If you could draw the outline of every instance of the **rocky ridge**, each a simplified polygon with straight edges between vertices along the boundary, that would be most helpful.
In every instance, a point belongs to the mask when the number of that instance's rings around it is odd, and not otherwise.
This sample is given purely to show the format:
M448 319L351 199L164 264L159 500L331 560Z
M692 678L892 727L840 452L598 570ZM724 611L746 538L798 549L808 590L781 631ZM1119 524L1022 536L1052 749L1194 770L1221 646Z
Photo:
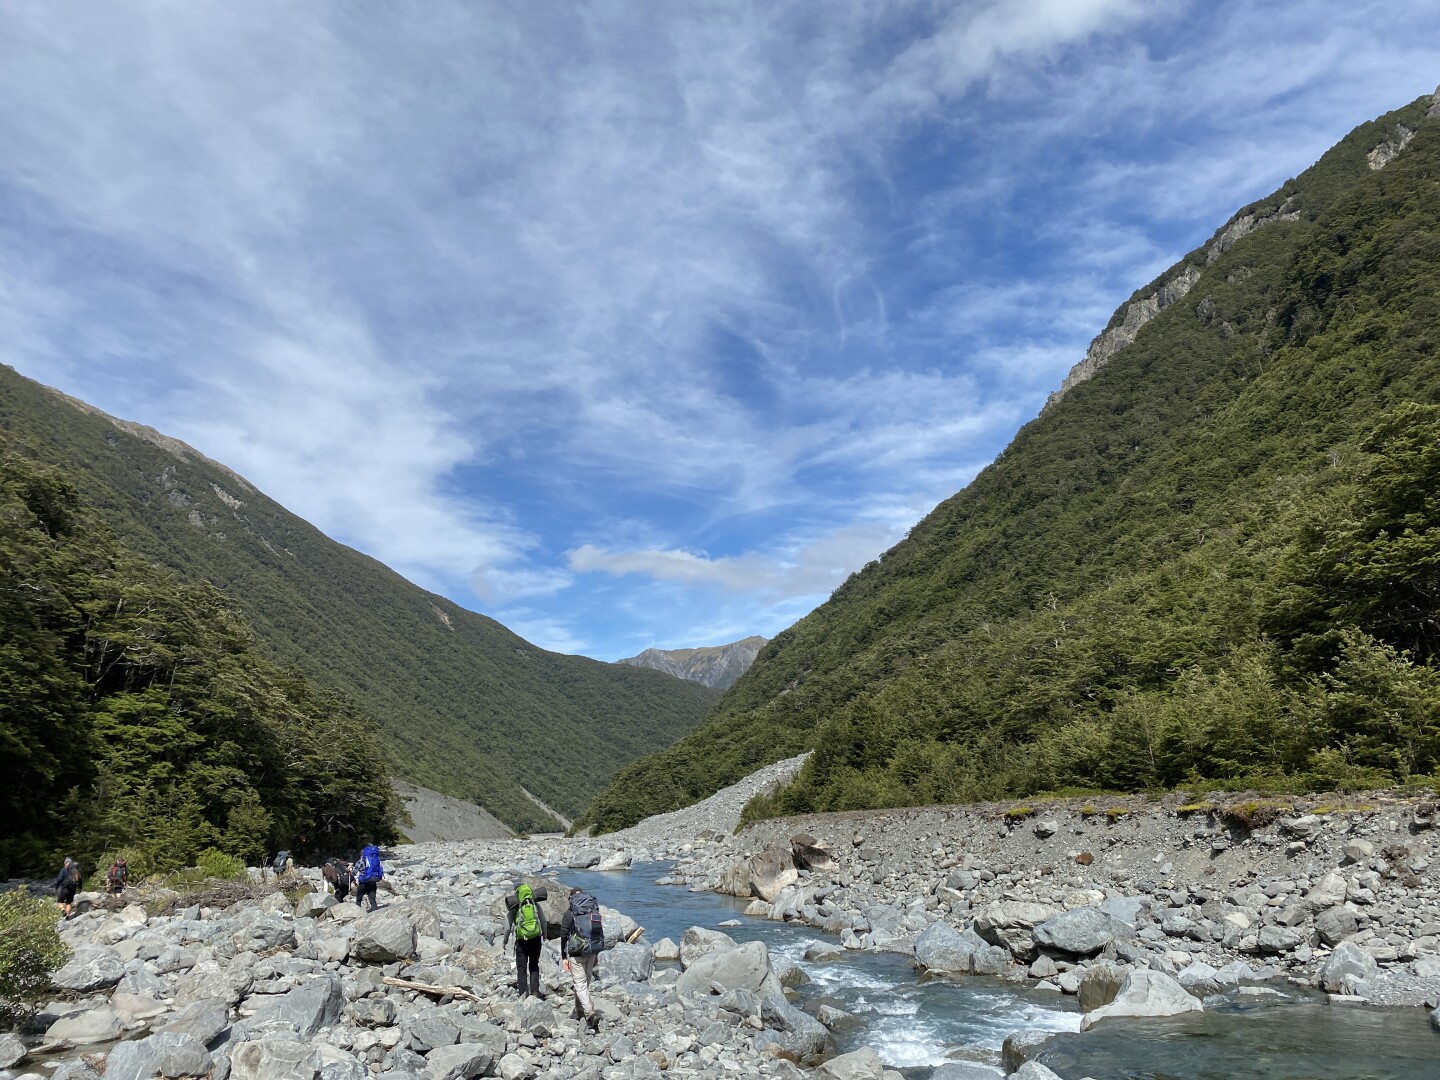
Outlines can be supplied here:
M650 648L635 656L615 661L619 664L655 669L680 678L720 690L726 689L748 670L767 640L760 636L751 636L735 642L720 646L665 650Z

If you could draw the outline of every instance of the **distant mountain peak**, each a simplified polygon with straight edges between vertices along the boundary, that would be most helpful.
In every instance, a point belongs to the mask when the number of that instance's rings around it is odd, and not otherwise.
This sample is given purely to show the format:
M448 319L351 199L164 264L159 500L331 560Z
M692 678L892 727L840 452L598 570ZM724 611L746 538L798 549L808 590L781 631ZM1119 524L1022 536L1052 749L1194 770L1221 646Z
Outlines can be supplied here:
M768 639L755 635L724 645L666 650L650 648L635 656L615 661L619 664L655 669L683 679L721 690L727 689L748 669Z

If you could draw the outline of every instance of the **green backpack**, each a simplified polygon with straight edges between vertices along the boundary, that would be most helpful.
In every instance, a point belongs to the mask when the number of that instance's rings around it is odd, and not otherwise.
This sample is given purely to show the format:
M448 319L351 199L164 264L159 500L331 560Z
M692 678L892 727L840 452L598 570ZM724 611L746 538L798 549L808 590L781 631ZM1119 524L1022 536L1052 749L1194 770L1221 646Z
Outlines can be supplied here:
M531 940L541 935L541 927L533 895L533 891L529 885L523 884L517 888L518 904L515 917L515 935L518 940Z

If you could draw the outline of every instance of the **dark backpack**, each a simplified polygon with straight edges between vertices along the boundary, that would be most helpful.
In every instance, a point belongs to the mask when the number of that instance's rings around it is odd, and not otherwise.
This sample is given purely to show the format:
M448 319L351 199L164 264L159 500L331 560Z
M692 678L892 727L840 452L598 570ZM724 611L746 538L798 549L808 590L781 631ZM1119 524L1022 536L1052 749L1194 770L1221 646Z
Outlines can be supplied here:
M286 869L291 857L289 850L283 850L278 852L272 864L272 869L278 873L283 873Z
M71 864L64 879L66 884L77 886L81 885L82 876L78 862Z
M576 892L569 899L569 909L574 927L567 943L569 954L574 956L593 955L602 952L605 947L602 919L597 899L588 893Z

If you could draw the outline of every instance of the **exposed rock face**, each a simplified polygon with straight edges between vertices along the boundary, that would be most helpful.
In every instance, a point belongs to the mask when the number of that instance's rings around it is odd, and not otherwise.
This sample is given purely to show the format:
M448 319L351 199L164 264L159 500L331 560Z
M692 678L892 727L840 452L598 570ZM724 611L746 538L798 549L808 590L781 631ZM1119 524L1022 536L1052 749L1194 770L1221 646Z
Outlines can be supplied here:
M1381 142L1367 154L1367 162L1371 170L1376 171L1382 169L1394 159L1414 137L1415 132L1402 124L1397 124L1392 137Z
M391 784L403 802L413 824L401 826L401 831L410 842L415 843L477 839L498 839L513 836L513 831L478 805L395 779Z
M791 852L785 849L774 848L753 857L749 862L751 885L755 895L766 901L772 901L780 891L798 881L798 874Z
M677 677L721 690L726 689L748 670L761 648L768 642L761 636L753 636L726 645L672 650L648 649L636 656L616 661L621 664L655 669Z

